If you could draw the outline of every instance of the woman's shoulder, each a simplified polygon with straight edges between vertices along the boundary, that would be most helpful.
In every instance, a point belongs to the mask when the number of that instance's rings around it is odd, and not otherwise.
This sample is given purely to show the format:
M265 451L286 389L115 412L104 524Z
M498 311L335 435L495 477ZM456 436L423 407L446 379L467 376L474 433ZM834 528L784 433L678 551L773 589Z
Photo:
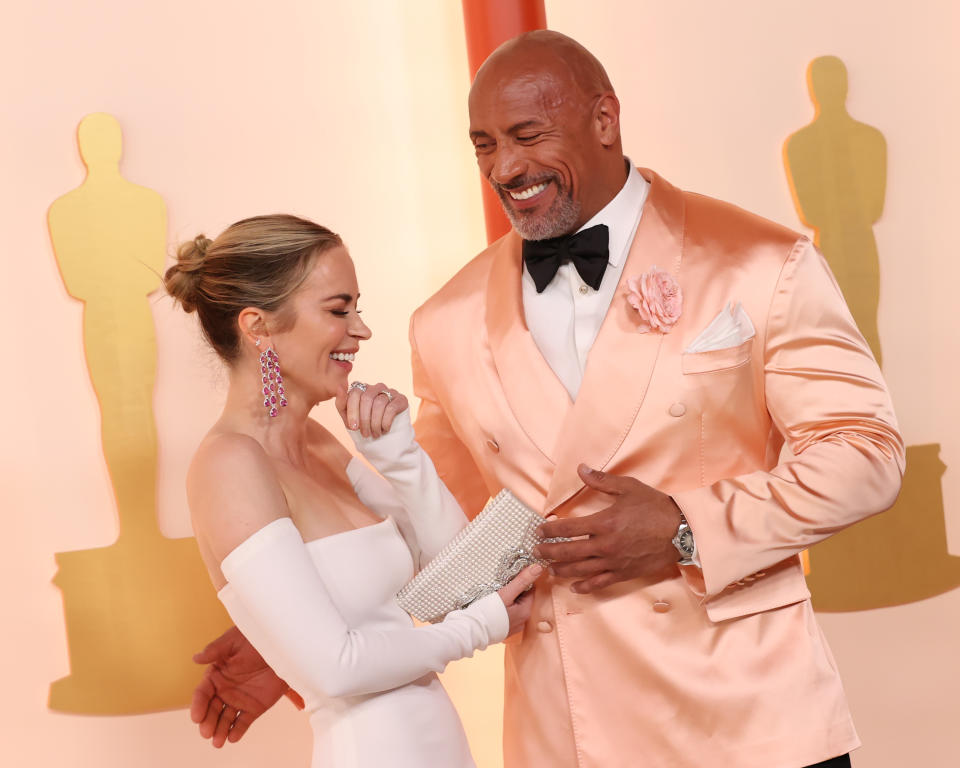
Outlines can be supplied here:
M187 493L194 529L208 540L219 559L254 532L276 519L289 516L286 498L272 462L258 441L247 434L216 430L207 435L198 448L187 474Z
M211 430L203 439L195 452L191 466L206 469L217 470L225 464L244 464L249 467L262 464L269 467L269 459L262 445L251 435L239 432L224 430Z

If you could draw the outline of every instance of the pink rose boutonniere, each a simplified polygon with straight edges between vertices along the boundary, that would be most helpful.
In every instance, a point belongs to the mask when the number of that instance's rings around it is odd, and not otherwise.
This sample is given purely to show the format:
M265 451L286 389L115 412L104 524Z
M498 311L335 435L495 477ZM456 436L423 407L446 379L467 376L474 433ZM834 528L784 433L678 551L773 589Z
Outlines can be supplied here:
M679 319L682 308L682 292L676 279L669 273L654 266L638 278L627 278L627 302L638 312L640 319L638 329L642 334L653 330L668 333Z

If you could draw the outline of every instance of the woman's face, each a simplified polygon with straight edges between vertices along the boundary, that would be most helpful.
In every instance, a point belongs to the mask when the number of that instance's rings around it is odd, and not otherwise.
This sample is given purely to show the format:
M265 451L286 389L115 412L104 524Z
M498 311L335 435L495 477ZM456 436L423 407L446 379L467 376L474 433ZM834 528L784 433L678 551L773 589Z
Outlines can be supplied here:
M346 384L360 341L370 338L371 332L359 317L358 302L359 294L354 266L345 247L337 246L320 254L306 279L290 298L290 308L295 314L294 325L283 331L271 333L271 341L279 357L287 396L305 400L310 405L334 397Z

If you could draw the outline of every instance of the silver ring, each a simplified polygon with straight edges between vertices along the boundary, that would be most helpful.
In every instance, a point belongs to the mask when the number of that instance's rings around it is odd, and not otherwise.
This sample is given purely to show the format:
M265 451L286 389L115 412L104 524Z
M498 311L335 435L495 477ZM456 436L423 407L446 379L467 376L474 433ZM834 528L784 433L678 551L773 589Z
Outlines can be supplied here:
M240 717L243 711L238 709L235 716L232 721L231 724L231 728L236 724Z
M348 392L356 389L362 391L360 392L365 392L367 389L367 384L362 382L356 381L351 383L348 389Z
M394 397L393 393L387 390L380 390L375 396L385 395L388 399L388 403L393 401Z

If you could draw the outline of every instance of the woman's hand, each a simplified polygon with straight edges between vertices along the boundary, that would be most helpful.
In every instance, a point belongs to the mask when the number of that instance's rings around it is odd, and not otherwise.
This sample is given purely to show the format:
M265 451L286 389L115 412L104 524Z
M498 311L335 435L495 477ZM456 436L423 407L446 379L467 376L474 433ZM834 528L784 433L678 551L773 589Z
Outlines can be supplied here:
M388 387L384 383L368 384L355 382L347 389L341 390L336 399L336 406L348 430L359 430L363 436L377 438L389 431L396 416L406 410L408 406L407 398L396 390Z
M533 598L533 592L530 588L543 572L543 568L538 563L526 567L511 581L498 592L506 607L509 620L509 628L508 637L522 630L531 613Z

